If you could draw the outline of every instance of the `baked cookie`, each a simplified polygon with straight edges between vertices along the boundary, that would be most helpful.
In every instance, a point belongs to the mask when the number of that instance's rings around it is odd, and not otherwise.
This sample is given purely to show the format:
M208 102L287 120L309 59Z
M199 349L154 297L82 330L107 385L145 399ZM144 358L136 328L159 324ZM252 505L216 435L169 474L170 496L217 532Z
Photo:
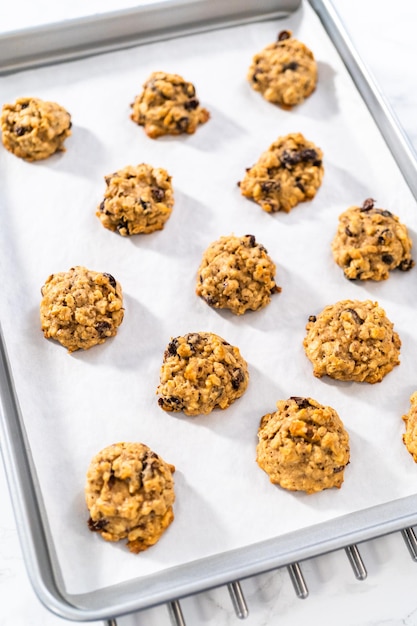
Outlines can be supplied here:
M85 491L86 502L90 515L88 526L91 531L99 533L104 540L115 542L127 538L127 545L131 552L138 553L145 550L156 543L174 519L173 504L175 499L173 475L175 467L167 463L147 446L142 443L129 443L121 442L109 446L100 451L92 460L88 470Z
M45 159L58 151L64 151L63 145L65 140L71 133L71 116L63 107L54 102L44 101L38 98L23 97L18 99L12 104L3 104L1 118L2 140L5 148L17 156L27 161L33 161Z
M40 291L43 297L40 306L40 313L41 325L45 338L51 338L58 341L71 352L81 349L86 350L98 344L104 343L109 337L115 336L124 316L122 293L120 285L111 274L92 271L78 265L65 272L51 274Z
M143 86L143 91L135 99L131 106L132 110L131 119L140 126L144 126L145 134L154 139L163 135L193 134L199 125L208 121L210 114L205 108L201 107L193 84L186 81L179 75L158 71L152 73Z
M324 172L322 161L323 153L314 143L307 141L301 133L293 133L279 138L265 151L261 155L256 164L246 170L246 173L242 181L238 183L242 195L258 203L265 212L289 211L299 203L313 198L321 184Z
M408 451L413 457L414 460L417 464L417 392L414 392L410 398L410 409L408 413L402 416L402 418L405 422L406 430L405 434L403 436L403 441Z
M408 271L414 264L411 255L412 242L405 225L401 224L398 217L394 215L389 211L375 207L373 199L368 198L361 207L353 206L348 209L339 216L338 229L331 246L335 262L342 268L346 277L351 280L364 280L371 279L377 281L388 279L390 270L397 268L403 271Z
M267 101L288 109L303 102L315 90L318 75L316 62L313 53L304 43L292 38L292 31L283 30L279 33L277 41L268 45L261 51L254 56L248 72L248 79L253 89L260 92Z
M277 402L277 409L274 413L263 415L258 432L257 463L269 476L271 482L288 490L303 491L310 494L334 487L340 488L344 480L344 470L350 459L349 437L340 418L334 409L320 404L311 398L293 397Z
M150 165L143 163L136 166L129 166L105 177L106 187L104 199L99 206L96 214L104 227L123 236L127 236L142 233L147 234L163 228L172 211L174 201L171 177L165 169L155 168Z
M303 343L306 355L312 363L315 377L328 376L338 380L374 383L378 382L398 364L401 344L399 336L393 329L393 325L377 302L350 300L344 300L325 307L318 316L311 315L306 327L307 333Z
M276 267L266 250L261 244L257 243L253 235L247 235L242 237L230 236L225 236L212 243L204 253L201 264L198 270L198 278L195 292L200 296L211 306L215 308L227 308L238 316L249 310L255 311L266 306L271 301L271 295L282 290L276 284L274 278Z
M160 373L160 383L156 392L160 396L158 403L163 410L177 412L181 411L190 416L209 413L216 408L225 409L231 405L234 401L243 395L248 385L249 377L247 365L238 348L233 346L217 335L206 332L199 332L177 337L171 340L166 349Z

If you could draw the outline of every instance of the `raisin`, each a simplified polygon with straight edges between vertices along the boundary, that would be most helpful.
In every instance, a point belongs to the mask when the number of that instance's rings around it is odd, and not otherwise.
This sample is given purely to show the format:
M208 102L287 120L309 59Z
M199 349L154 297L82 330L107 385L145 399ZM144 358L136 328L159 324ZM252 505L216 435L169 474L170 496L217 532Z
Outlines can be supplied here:
M210 306L214 307L218 305L218 301L215 297L211 296L207 296L203 298L206 303Z
M289 31L285 30L281 31L280 31L277 38L278 41L282 41L290 38L291 37L291 33Z
M200 335L197 333L189 333L186 337L187 344L194 350L195 350L196 343L197 344L198 344L200 340Z
M167 347L167 348L165 352L164 358L166 358L170 356L174 356L177 354L178 340L178 339L174 338L176 339L171 340Z
M295 185L295 187L299 189L302 193L305 193L305 188L303 184L300 180L296 180Z
M103 273L103 276L106 276L108 278L110 285L114 288L116 288L116 281L114 277L110 274L108 273Z
M261 191L267 194L274 191L278 191L280 188L280 183L277 181L265 181L260 183Z
M165 195L165 191L162 189L158 187L153 187L151 190L152 195L153 199L157 202L161 202L164 199Z
M187 130L189 125L189 118L187 117L181 117L176 123L177 129L183 132Z
M364 323L364 321L354 309L349 308L345 309L345 310L351 314L354 319L356 323L360 325Z
M105 213L106 213L105 208L105 201L103 200L100 204L99 208L100 212Z
M302 409L307 407L312 406L307 398L294 396L289 398L292 400L297 404L298 408Z
M256 243L256 241L255 236L248 234L249 235L245 235L245 237L249 238L249 247L255 247Z
M411 269L414 265L414 261L411 259L405 259L403 260L402 260L398 267L401 271L407 271Z
M300 152L300 157L303 162L314 161L316 161L318 156L316 150L308 148L306 148Z
M362 212L368 211L372 209L373 209L375 201L374 199L370 198L369 198L364 201L364 202L361 209Z
M184 407L183 402L179 398L175 396L170 396L168 397L162 397L158 399L158 405L165 410L170 411L181 411Z
M22 136L28 132L30 131L30 129L26 127L16 126L18 127L15 127L14 131L17 136Z
M244 373L242 369L238 368L238 369L233 370L231 383L234 390L238 390L241 384L245 379Z
M144 201L141 197L139 201L141 207L142 207L144 214L146 214L150 212L151 210L151 205L149 202L145 201Z
M100 336L101 337L103 337L107 336L107 333L110 328L110 326L109 322L107 322L103 321L96 324L95 327L96 330Z
M338 466L334 468L333 469L333 473L339 473L345 469L345 466Z
M121 234L121 231L126 230L128 235L129 233L128 224L127 220L123 217L122 217L119 222L116 226L117 231Z
M286 167L290 167L297 164L301 161L301 157L299 152L294 151L292 152L285 150L284 150L280 158L281 163Z
M348 225L347 227L346 225L345 230L345 234L350 237L353 237L354 235L351 231Z
M108 520L104 518L97 520L93 520L90 516L87 523L90 530L90 531L94 532L98 532L103 529L104 529L107 524L108 524Z
M310 315L308 319L309 322L313 323L317 321L317 317L314 315Z
M387 217L392 217L392 213L391 212L387 210L383 210L381 213L382 216Z
M184 108L188 111L195 110L199 105L199 100L195 98L193 98L188 101L184 103Z
M288 70L290 70L294 71L298 69L299 64L295 61L292 61L283 65L283 69L282 71L284 72Z
M392 263L394 260L393 256L389 254L383 254L381 257L382 262L388 265L392 264Z
M27 103L22 103L21 105L21 109L24 109L28 107L29 105L29 103L25 102Z

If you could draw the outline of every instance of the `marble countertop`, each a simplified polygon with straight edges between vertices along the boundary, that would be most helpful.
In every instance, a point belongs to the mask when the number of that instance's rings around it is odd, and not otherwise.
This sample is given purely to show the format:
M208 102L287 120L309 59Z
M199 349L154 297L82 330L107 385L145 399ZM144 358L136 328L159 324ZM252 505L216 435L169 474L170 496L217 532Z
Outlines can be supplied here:
M302 569L309 592L308 598L301 600L296 595L287 568L242 581L241 585L250 613L245 622L248 626L261 626L274 623L289 626L298 626L302 623L345 626L412 626L417 625L417 563L412 560L401 534L396 533L361 544L360 551L368 573L366 580L356 580L344 550L302 562ZM411 0L399 0L394 6L386 0L333 0L361 56L370 69L417 152L417 74L414 68L414 60L417 56L417 41L415 37L415 26L417 22L417 4ZM58 626L64 622L42 606L33 591L25 570L4 473L0 468L0 499L2 512L0 522L0 626ZM227 588L222 588L180 601L185 624L197 626L227 626L238 622ZM66 0L56 3L44 0L32 3L27 0L19 3L19 12L2 16L5 6L0 11L0 32L34 23L53 6L56 18L85 11L86 3ZM117 618L118 626L160 626L171 624L168 607L158 607L135 615ZM100 3L88 2L90 10L96 6L104 10L122 3L110 0Z

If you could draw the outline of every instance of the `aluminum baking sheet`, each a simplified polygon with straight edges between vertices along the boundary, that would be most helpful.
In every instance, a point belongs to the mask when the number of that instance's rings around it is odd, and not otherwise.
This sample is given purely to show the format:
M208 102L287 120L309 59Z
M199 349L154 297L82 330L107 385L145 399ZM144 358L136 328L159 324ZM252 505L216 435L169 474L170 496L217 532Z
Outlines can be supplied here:
M2 358L2 443L17 520L32 583L43 602L61 616L77 620L117 616L415 523L417 468L402 442L402 418L415 385L417 342L414 320L417 303L416 270L394 273L386 283L349 283L332 260L330 245L341 211L371 196L406 222L415 243L417 223L416 202L391 151L313 8L305 3L290 16L153 43L2 77L1 94L4 103L27 94L62 103L72 114L73 134L66 142L66 152L39 163L26 163L0 150L2 227L0 234L2 292L0 312L7 357ZM121 440L143 441L176 467L175 521L155 547L138 556L89 532L83 491L89 459L102 447ZM351 437L351 460L342 489L312 495L290 493L272 485L254 461L259 417L273 410L277 400L293 395L310 396L337 409ZM402 340L401 364L378 385L368 385L315 379L302 347L306 320L329 303L348 298L377 300L386 310ZM229 409L193 419L161 411L155 393L163 352L171 337L192 331L212 331L238 346L249 364L250 384L246 394ZM40 287L50 273L68 270L74 264L112 273L123 285L126 313L116 338L87 352L69 354L60 346L44 339L39 328ZM211 241L230 233L255 235L277 264L277 283L283 288L266 309L240 317L211 309L193 293L201 254ZM237 182L275 138L290 132L301 132L324 151L325 178L316 198L286 214L269 215L240 195ZM166 168L173 177L175 208L163 231L126 240L102 228L94 213L104 193L104 175L126 165L143 162ZM320 78L316 92L302 105L289 112L273 106L251 89L245 77L251 57L285 28L312 48L318 61ZM211 112L211 119L192 136L151 140L129 118L129 105L150 72L156 69L179 73L195 84L200 101Z

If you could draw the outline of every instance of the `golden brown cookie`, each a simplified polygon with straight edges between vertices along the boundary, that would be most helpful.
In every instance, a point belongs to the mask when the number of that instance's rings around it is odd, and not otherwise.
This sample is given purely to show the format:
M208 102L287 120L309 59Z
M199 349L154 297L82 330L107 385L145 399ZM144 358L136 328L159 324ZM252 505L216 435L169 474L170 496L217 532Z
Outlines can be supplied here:
M401 344L399 336L393 329L393 325L377 302L352 300L344 300L325 307L319 315L311 315L306 327L307 333L303 343L306 355L312 363L314 376L321 377L325 375L338 380L374 383L378 382L398 364Z
M241 315L248 310L256 311L266 306L271 301L271 295L282 290L277 286L274 279L276 267L266 250L261 244L257 243L253 235L246 235L242 237L225 236L214 242L204 252L201 264L198 270L198 278L195 292L214 308L227 308L237 315Z
M315 144L309 141L300 133L293 133L277 139L259 158L256 164L246 170L246 173L242 181L238 183L242 195L258 203L265 212L289 211L299 203L314 198L321 184L324 172L322 161L323 153Z
M58 341L71 352L80 349L86 350L98 344L104 343L109 337L115 336L124 316L122 292L120 285L111 274L92 271L80 266L72 267L68 272L61 272L53 274L47 279L41 290L43 297L40 306L41 327L46 338L51 338Z
M398 217L394 215L388 210L376 208L373 199L368 198L361 207L352 206L340 215L337 232L332 242L332 250L335 261L343 270L346 277L351 280L373 280L378 281L387 279L391 270L397 268L403 271L407 271L415 265L411 257L412 242L405 225L401 224Z
M403 441L408 451L413 457L414 460L417 464L417 392L414 392L410 398L410 408L408 413L402 416L405 423L406 431L403 437Z
M156 393L160 395L158 403L163 410L177 412L181 411L190 416L209 413L216 408L225 409L231 405L234 401L243 395L248 385L249 377L247 365L238 348L231 345L220 337L212 333L205 332L190 333L172 339L165 350L163 362L160 373L160 382Z
M260 92L267 101L288 109L303 102L315 90L318 75L316 62L313 53L304 43L292 38L292 31L283 30L279 33L277 41L268 45L261 51L255 55L248 72L248 79L253 89Z
M199 125L208 121L210 114L205 108L201 107L193 84L186 81L179 75L158 71L151 74L143 86L143 90L135 99L132 105L131 119L140 126L144 126L144 130L149 137L154 138L165 135L193 134Z
M23 97L18 99L12 104L3 104L1 118L2 140L5 148L18 157L28 161L33 161L45 159L58 151L64 151L64 141L71 133L71 116L63 107L54 102L44 101L38 98Z
M150 165L143 163L136 166L128 166L116 172L105 177L106 187L104 199L99 206L96 214L104 227L125 236L133 235L142 233L147 234L163 228L165 223L171 215L174 201L171 177L164 168L155 168Z
M293 397L277 402L277 411L262 417L258 432L257 463L269 476L271 482L289 490L304 491L309 494L333 487L340 488L344 480L344 470L350 459L349 437L340 418L334 409L320 404L311 398Z
M90 515L88 526L91 531L99 533L104 540L115 542L126 538L129 550L135 554L145 550L156 543L174 519L173 506L175 498L173 476L176 467L167 463L147 446L142 443L130 443L120 442L104 448L93 458L88 469L85 491L86 502Z

